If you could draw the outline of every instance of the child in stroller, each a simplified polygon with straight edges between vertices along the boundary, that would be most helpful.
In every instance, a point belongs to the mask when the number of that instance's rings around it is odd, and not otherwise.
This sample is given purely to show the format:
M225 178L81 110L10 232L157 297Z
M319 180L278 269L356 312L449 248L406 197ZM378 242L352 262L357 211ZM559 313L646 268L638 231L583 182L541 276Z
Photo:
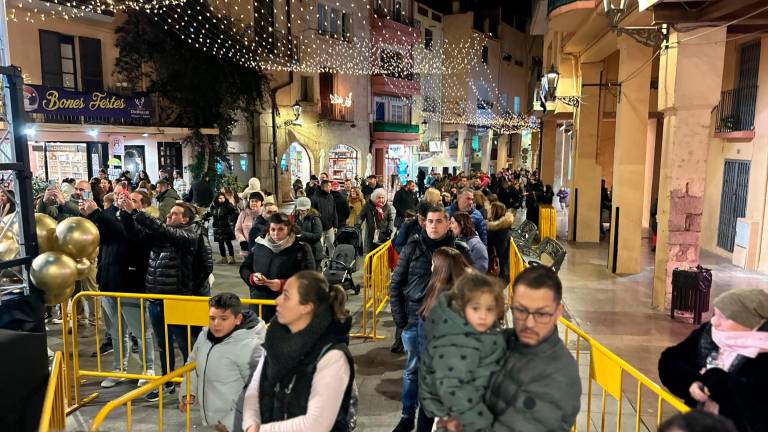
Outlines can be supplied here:
M352 274L356 271L356 262L358 255L358 250L360 243L360 233L356 228L347 226L339 229L336 235L334 253L330 260L326 260L326 266L323 273L330 284L340 284L344 289L353 291L355 295L359 294L360 288L360 284L355 284L352 278Z

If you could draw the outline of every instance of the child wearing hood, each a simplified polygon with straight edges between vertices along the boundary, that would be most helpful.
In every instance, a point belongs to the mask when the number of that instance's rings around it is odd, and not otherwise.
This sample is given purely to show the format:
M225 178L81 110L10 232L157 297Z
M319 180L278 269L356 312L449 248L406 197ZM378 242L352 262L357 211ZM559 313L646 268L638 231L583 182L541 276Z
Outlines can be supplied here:
M196 362L196 368L184 377L179 395L179 411L184 412L192 405L199 405L203 425L222 425L230 432L241 431L243 400L245 390L262 354L261 346L266 337L266 325L251 311L247 309L243 310L239 297L232 293L221 293L209 299L209 327L203 329L199 335L187 362Z
M494 279L471 270L456 281L451 291L442 295L425 319L424 328L427 345L421 356L419 371L419 397L421 405L428 416L443 419L450 417L462 425L464 431L491 431L493 416L482 400L489 384L491 376L499 370L507 347L497 325L504 314L504 302L501 287Z

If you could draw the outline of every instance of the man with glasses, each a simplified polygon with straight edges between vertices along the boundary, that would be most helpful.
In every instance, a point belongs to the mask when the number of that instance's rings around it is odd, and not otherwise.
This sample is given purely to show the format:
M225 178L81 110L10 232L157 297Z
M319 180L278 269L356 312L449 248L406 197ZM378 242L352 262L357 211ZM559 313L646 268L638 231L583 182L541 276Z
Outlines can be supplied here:
M574 423L580 408L581 385L577 363L559 337L556 326L563 313L562 294L562 285L556 273L548 267L539 265L528 268L519 274L513 285L513 302L511 307L514 329L505 330L507 351L502 368L492 379L486 395L487 406L494 415L494 431L569 431Z

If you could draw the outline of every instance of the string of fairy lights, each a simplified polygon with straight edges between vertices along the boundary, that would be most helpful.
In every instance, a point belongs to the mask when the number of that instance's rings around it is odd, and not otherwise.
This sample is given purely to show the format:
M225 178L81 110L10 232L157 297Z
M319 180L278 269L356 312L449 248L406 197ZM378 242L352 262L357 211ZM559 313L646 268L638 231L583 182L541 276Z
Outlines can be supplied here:
M510 133L538 128L528 117L485 105L486 98L501 101L501 93L486 66L480 59L486 36L471 32L463 40L434 40L432 49L425 49L421 43L421 32L410 23L404 26L388 26L388 20L402 20L385 7L373 9L367 0L346 0L342 6L338 0L285 0L284 8L273 7L273 1L257 0L50 0L19 0L7 8L6 19L15 22L22 20L33 22L53 18L66 20L92 14L133 10L145 10L161 25L195 47L223 59L261 70L309 73L328 72L351 75L381 75L404 103L422 111L422 118L447 123L462 123L489 127ZM412 89L406 82L419 79L419 75L438 77L443 97L411 97ZM435 93L426 84L424 94ZM487 92L479 91L474 80Z

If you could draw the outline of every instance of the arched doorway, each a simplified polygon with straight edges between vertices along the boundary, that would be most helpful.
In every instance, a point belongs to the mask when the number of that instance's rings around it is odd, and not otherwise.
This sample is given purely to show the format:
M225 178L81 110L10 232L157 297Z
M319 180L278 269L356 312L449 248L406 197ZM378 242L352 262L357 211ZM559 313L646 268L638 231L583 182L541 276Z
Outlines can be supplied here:
M289 176L291 185L297 178L301 179L302 184L306 184L309 180L311 169L311 162L309 154L305 147L297 142L293 142L282 156L280 164L281 176Z
M329 167L329 175L332 180L341 181L348 179L357 179L358 155L357 150L350 146L339 144L330 151L328 163Z

